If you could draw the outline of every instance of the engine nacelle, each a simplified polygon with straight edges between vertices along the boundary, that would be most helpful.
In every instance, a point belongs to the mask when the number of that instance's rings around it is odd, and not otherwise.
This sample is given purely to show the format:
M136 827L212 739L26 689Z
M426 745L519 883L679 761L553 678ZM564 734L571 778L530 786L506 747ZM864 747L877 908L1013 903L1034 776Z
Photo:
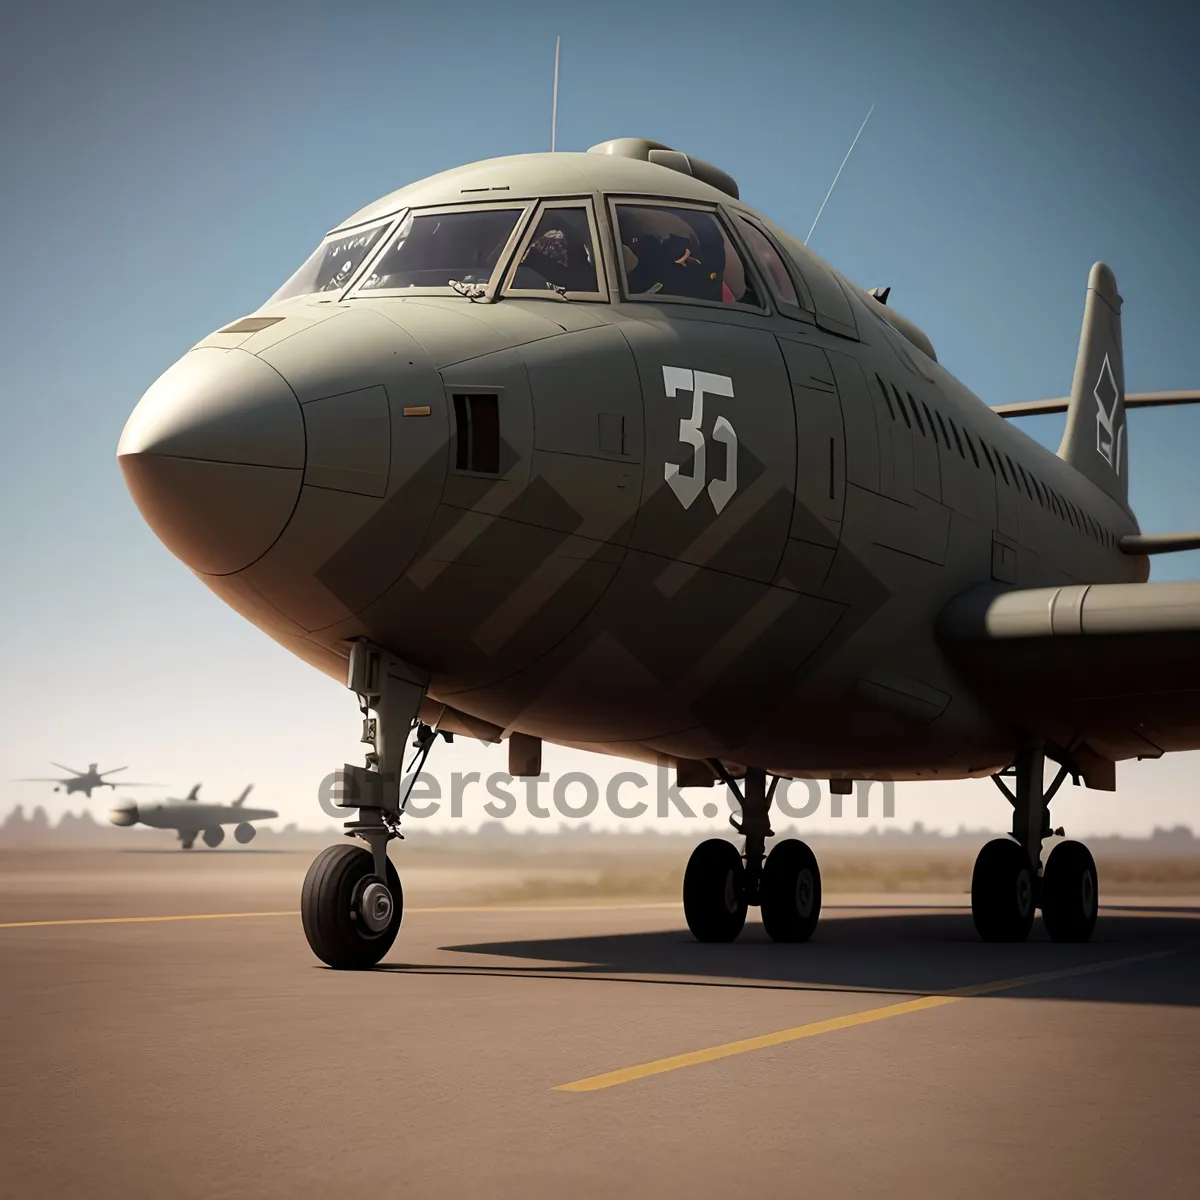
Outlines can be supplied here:
M212 849L220 845L224 839L224 830L220 825L204 830L203 837L204 843Z
M132 801L125 801L111 809L109 815L110 823L117 826L126 827L136 825L140 819L136 803Z
M236 827L234 831L235 840L240 844L246 844L253 840L256 832L255 827L249 823L243 822Z

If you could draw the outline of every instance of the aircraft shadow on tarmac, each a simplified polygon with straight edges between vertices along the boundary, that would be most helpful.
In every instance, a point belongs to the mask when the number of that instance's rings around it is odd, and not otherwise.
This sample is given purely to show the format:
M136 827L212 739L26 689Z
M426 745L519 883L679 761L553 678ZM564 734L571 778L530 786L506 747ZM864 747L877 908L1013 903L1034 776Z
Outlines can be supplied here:
M839 917L822 923L812 941L802 945L773 944L757 923L749 925L736 943L700 945L684 930L525 940L445 946L446 951L518 960L509 965L483 966L474 963L457 966L387 963L379 969L399 972L596 980L674 986L761 988L792 990L863 990L867 992L923 995L1165 951L1181 951L1156 960L1034 983L996 994L1033 998L1195 1006L1200 1003L1200 973L1195 952L1200 945L1200 909L1181 909L1187 916L1102 915L1092 942L1084 946L1049 942L1039 921L1025 944L983 944L977 938L969 914L949 911ZM528 966L529 959L546 965Z

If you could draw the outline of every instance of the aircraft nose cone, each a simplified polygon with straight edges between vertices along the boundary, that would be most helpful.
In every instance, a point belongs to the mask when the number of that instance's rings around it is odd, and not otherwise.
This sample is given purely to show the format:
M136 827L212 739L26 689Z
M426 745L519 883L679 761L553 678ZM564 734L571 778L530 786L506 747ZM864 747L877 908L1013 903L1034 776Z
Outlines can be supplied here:
M189 567L204 574L228 575L248 566L268 550L287 525L299 496L305 461L305 431L299 403L285 379L263 360L245 351L205 348L190 351L150 387L131 414L118 445L118 459L134 502L161 541Z
M109 817L110 823L117 826L128 827L137 823L139 816L136 802L125 802L110 809Z

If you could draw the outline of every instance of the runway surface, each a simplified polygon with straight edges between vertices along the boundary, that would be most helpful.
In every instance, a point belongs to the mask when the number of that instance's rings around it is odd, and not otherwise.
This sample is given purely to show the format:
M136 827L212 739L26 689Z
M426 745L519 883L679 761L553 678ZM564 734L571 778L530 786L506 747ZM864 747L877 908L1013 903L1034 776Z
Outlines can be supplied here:
M830 897L817 937L807 946L774 946L755 921L733 946L697 946L675 904L462 908L419 880L410 885L403 932L380 970L332 973L311 957L294 911L303 862L172 855L95 853L68 870L44 855L0 860L0 1192L12 1196L235 1197L987 1196L1195 1196L1197 1187L1196 1133L1200 1120L1200 901L1122 900L1105 910L1090 946L1053 946L1039 926L1025 946L985 946L976 941L964 897Z

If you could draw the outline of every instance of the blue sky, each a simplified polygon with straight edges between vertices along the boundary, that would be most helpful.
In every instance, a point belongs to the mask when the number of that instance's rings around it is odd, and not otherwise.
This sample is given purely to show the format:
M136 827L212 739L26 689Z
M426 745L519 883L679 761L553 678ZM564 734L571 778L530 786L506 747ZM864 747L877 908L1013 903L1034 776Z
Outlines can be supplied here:
M317 779L356 751L353 700L227 610L157 543L127 496L113 455L126 416L151 381L206 332L257 307L300 263L327 228L378 195L436 171L479 158L548 148L554 36L563 36L558 147L577 150L613 136L650 136L718 164L737 177L746 200L803 237L868 106L877 108L813 236L813 248L862 286L891 285L891 304L926 329L946 366L990 403L1066 394L1074 363L1087 271L1096 258L1110 262L1125 298L1126 383L1131 391L1200 385L1196 307L1200 102L1192 82L1200 21L1176 3L1005 3L991 8L936 3L546 4L269 3L137 4L115 1L91 7L50 2L8 11L0 56L0 217L7 232L0 340L0 556L6 584L0 590L0 776L40 774L49 760L134 766L131 774L233 795L250 779L291 818L310 819ZM1200 409L1136 412L1131 419L1131 496L1145 530L1200 528ZM1192 817L1191 755L1167 763L1122 767L1119 798L1079 793L1077 828L1138 830ZM987 784L901 787L898 816L951 827L1004 820ZM503 753L456 746L440 768L503 770ZM1200 578L1200 554L1158 559L1154 578ZM0 806L52 796L0 781ZM1023 426L1054 446L1062 424L1051 417Z

